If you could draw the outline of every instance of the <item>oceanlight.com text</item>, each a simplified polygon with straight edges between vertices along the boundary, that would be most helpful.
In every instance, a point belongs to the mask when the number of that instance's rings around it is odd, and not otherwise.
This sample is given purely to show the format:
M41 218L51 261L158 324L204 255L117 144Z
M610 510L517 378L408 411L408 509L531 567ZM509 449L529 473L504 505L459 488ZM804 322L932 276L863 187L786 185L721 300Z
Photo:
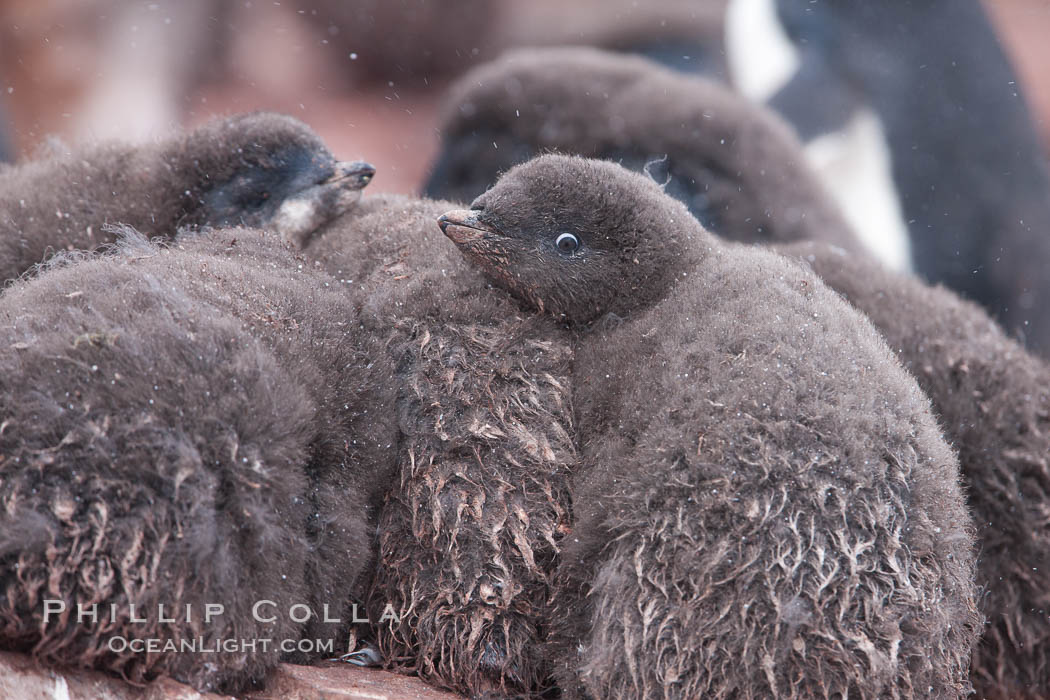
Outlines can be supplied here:
M289 639L275 640L267 638L255 639L207 639L201 638L177 640L153 638L140 639L115 636L108 639L107 646L111 652L119 654L129 650L134 653L266 653L275 648L283 653L300 652L310 654L322 654L330 656L335 652L334 639Z

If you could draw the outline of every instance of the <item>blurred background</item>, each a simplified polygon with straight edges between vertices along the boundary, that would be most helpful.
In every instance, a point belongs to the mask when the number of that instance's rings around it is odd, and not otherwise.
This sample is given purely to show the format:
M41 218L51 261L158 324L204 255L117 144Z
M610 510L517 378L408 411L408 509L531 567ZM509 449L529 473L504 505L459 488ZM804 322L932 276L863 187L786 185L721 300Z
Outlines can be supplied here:
M0 5L0 111L0 133L6 131L8 161L31 152L51 135L72 143L87 138L141 139L166 132L173 125L194 125L216 114L263 109L290 113L311 125L340 157L367 157L381 171L370 191L416 192L437 145L436 111L449 80L511 46L583 43L613 48L700 39L709 47L720 46L722 0L574 0L352 0L348 2L299 0L162 0L151 2L124 0L1 0Z
M179 125L195 125L216 114L262 109L289 112L311 125L340 157L364 157L380 167L372 191L417 192L438 144L437 119L444 88L453 77L513 46L584 44L651 55L684 68L725 77L721 25L726 0L309 0L157 0L0 0L0 154L11 160L30 153L52 135L71 143L87 138L145 139ZM1018 74L1044 144L1050 144L1050 55L1050 0L985 0L985 5Z

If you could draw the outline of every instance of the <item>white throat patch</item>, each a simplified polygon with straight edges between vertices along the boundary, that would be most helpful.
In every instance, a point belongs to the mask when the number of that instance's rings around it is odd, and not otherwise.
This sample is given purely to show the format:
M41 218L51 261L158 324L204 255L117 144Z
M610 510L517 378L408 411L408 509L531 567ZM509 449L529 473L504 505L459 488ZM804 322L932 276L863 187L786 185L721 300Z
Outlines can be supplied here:
M860 108L842 130L818 137L805 146L806 155L825 187L837 201L844 215L866 247L888 266L897 271L908 272L912 271L912 256L908 229L902 213L899 197L893 178L890 150L880 121L872 109Z
M732 82L738 91L753 101L765 102L774 96L797 72L801 64L798 52L784 31L777 15L776 0L731 0L727 8L725 23L726 56Z
M888 266L899 271L912 271L912 257L909 234L892 174L892 160L885 134L877 114L867 107L855 111L850 120L841 130L815 138L805 146L807 160L817 173L825 188L834 198L866 247ZM738 91L755 102L765 103L789 82L801 66L801 56L785 32L777 14L776 0L730 0L726 16L726 54L732 80Z

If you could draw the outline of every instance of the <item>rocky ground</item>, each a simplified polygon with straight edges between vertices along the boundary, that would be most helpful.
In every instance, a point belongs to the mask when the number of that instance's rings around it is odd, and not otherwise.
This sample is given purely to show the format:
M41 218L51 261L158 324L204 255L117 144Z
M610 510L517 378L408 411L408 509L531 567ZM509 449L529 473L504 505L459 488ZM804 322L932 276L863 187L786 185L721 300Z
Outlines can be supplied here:
M26 656L0 652L0 698L27 700L220 700L230 697L200 692L169 679L160 680L145 687L137 687L102 673L80 670L56 670L40 666ZM327 662L317 666L281 665L267 680L265 691L238 696L246 700L455 700L458 696L431 688L417 679L383 671L334 662Z

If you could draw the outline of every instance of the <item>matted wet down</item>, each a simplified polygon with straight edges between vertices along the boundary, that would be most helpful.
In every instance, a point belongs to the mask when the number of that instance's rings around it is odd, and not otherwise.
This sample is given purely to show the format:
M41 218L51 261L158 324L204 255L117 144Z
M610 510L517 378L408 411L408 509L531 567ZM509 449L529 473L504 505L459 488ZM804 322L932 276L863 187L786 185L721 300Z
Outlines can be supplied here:
M249 0L11 0L0 4L0 699L429 699L1050 698L1050 81L1046 76L1050 7L1044 0L938 0L880 4L858 0Z

